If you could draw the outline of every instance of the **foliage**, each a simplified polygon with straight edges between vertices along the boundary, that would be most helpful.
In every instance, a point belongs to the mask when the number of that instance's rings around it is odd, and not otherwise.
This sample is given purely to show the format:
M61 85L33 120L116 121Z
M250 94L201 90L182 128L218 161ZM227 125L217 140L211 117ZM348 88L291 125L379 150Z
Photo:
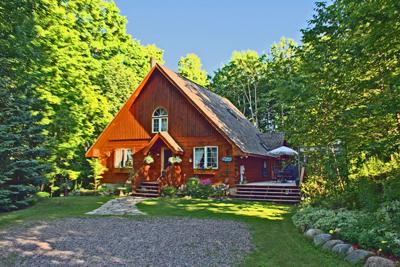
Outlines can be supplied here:
M168 160L169 163L173 164L177 163L180 164L182 161L182 159L178 156L172 156L174 157L169 157Z
M317 4L317 12L308 28L304 30L303 45L297 54L300 60L299 86L288 87L284 92L288 103L296 103L288 110L286 128L290 141L304 147L307 158L307 172L325 180L326 193L331 196L345 194L351 189L367 192L369 200L379 205L381 200L372 198L374 191L381 192L387 181L399 180L399 176L388 179L382 167L390 160L390 155L398 152L400 141L400 118L399 114L400 96L400 67L398 56L400 39L396 37L400 32L400 27L397 22L397 14L400 7L399 2L394 0L359 2L347 0L338 0L329 5L322 3Z
M150 155L146 155L148 156L144 157L144 163L147 164L152 164L154 161L153 157Z
M264 117L269 114L263 113L258 109L263 106L266 92L266 79L265 75L266 63L266 56L260 56L254 51L249 50L241 52L234 51L229 62L215 72L213 79L212 87L215 92L228 98L257 126L259 126L259 122L265 120L269 119Z
M48 154L44 146L44 139L43 134L46 129L40 122L42 118L39 95L34 90L33 84L36 78L30 75L36 68L31 64L36 60L41 60L43 54L31 43L36 35L30 1L1 1L0 6L0 33L1 37L0 44L0 211L12 210L25 207L30 204L29 197L33 195L45 181L44 173L49 169L43 162Z
M173 186L167 186L165 187L164 187L161 194L163 195L161 196L168 197L172 197L176 196L177 193L177 189Z
M209 84L209 80L207 76L207 72L206 71L202 69L202 66L200 58L195 54L194 53L190 53L185 56L186 57L181 57L178 63L178 70L179 74L196 83L206 88Z
M193 178L189 178L187 182L179 189L178 195L183 196L188 196L194 198L206 199L214 195L214 191L211 185L209 184L202 184L200 180L196 177L191 177Z
M38 192L34 195L38 198L41 199L49 198L50 196L51 195L47 192Z
M385 253L391 253L400 256L400 201L385 202L377 211L371 212L356 210L339 209L335 210L308 206L299 210L293 217L294 224L299 227L315 227L327 232L331 233L350 242L357 243L366 248L372 248Z
M53 192L73 181L76 185L89 183L90 167L84 156L85 151L143 78L149 69L149 58L153 57L162 63L162 51L153 45L143 46L126 33L126 18L120 15L114 2L99 0L62 1L50 0L37 1L28 0L24 1L3 1L0 5L1 19L0 23L2 39L0 43L1 81L2 116L7 116L9 121L2 121L4 137L9 139L13 135L16 143L12 144L7 140L2 141L0 148L6 150L20 142L21 149L15 148L16 157L10 156L15 163L3 161L9 167L19 164L17 169L21 178L19 184L25 188L24 193L16 198L20 201L31 191L25 189L39 185L44 189L49 186ZM0 194L14 209L16 200L8 201L10 193L15 193L17 189L9 192L4 191ZM40 169L33 166L39 155L43 161ZM47 149L49 157L44 157L42 147ZM35 180L24 174L28 169ZM8 183L11 183L12 174L7 174ZM46 172L46 179L41 178Z
M107 170L107 168L102 164L100 159L98 158L91 158L93 159L88 159L92 172L91 176L93 179L94 190L96 191L98 187L103 176L102 176Z

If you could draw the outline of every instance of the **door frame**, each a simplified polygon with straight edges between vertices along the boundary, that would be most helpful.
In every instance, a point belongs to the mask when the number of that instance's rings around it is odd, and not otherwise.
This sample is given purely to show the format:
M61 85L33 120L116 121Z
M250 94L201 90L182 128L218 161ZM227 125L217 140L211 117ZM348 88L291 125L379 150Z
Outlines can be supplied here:
M165 154L164 155L165 150L167 150L171 151L171 156L172 154L172 152L168 147L162 146L160 150L160 154L161 162L160 168L161 174L164 170L164 164L167 159L164 158Z

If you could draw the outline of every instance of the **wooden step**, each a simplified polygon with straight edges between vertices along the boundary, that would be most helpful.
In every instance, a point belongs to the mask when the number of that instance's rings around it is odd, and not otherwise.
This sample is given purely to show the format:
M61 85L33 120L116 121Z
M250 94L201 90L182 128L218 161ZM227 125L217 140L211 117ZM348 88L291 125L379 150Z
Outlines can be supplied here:
M300 190L288 189L270 190L265 190L249 189L237 188L236 192L254 192L265 193L269 192L284 193L289 193L287 192L294 193L300 193Z
M293 192L289 193L273 192L261 192L243 191L237 191L236 194L239 195L249 195L262 196L266 195L277 196L296 196L300 197L300 193Z
M270 186L252 185L236 185L237 188L249 189L249 188L261 190L273 190L284 189L299 190L299 187L295 186Z
M145 193L153 193L158 194L159 192L159 190L157 189L151 189L143 188L139 187L136 191L138 192Z
M160 195L160 185L156 182L141 182L141 183L138 187L135 193L133 193L134 196L145 197L159 197Z
M231 195L231 197L238 199L249 201L264 201L268 202L285 203L289 203L294 204L299 203L300 199L279 199L263 198L259 198L255 197L251 198L252 197L246 198L234 195Z

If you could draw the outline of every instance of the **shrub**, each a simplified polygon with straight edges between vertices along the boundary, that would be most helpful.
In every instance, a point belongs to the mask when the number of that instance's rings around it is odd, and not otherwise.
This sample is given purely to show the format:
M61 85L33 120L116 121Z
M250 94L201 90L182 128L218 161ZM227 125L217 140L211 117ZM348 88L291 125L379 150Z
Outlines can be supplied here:
M175 187L171 186L166 186L168 187L163 188L162 192L162 196L167 197L172 197L176 196L177 190Z
M37 192L35 195L37 199L43 199L48 198L50 197L50 193L46 192Z
M178 194L182 196L189 196L194 198L198 198L205 199L209 197L214 195L214 191L211 185L209 184L202 184L198 178L196 177L191 177L193 178L189 178L185 185L183 185Z
M344 209L331 210L325 208L308 206L300 208L293 217L293 221L296 226L302 228L315 227L335 235L349 242L357 243L366 248L373 248L386 253L392 253L397 256L400 256L400 201L394 201L383 204L377 211L350 210Z

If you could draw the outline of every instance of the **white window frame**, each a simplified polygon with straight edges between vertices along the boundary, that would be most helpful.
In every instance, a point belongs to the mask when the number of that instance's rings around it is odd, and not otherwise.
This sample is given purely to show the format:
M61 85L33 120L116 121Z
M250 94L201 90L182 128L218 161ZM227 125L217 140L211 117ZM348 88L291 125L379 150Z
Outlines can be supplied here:
M199 170L203 170L202 169L196 168L195 161L196 163L195 156L195 150L198 149L204 149L204 156L205 154L204 160L204 164L205 168L203 169L213 169L215 170L219 168L219 150L218 146L203 146L199 147L193 147L193 169ZM217 156L216 159L216 167L208 168L207 150L210 148L216 148L216 152Z
M153 111L152 118L151 127L152 133L165 132L169 131L168 130L168 114L167 110L163 107L158 107ZM158 109L163 109L166 113L166 115L156 116L154 115L155 113ZM166 122L166 129L162 131L161 129L162 123L162 122L165 118ZM156 131L154 128L154 122L157 121L158 121L158 128Z
M121 169L125 168L133 168L133 163L134 149L130 148L116 148L114 152L114 168ZM128 167L126 165L127 160L125 161L123 161L124 155L130 150L131 152L132 162L132 166L128 166ZM122 156L118 163L117 162L117 157L118 151L122 151ZM121 166L121 162L123 163Z

